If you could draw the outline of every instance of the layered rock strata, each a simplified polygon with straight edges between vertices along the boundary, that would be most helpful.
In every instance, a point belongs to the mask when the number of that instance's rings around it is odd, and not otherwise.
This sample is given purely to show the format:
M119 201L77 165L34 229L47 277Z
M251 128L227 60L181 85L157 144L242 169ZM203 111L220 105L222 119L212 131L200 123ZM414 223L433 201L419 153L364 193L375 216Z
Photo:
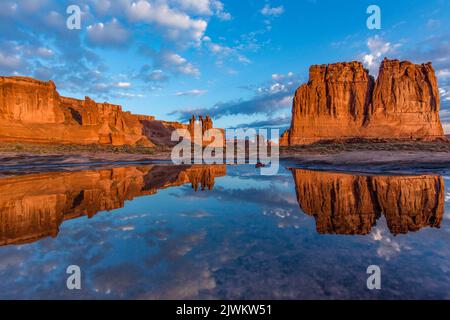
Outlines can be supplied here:
M309 144L325 140L342 140L355 138L378 139L425 140L446 139L439 117L440 100L436 76L431 63L417 65L407 61L391 60L385 59L381 64L378 79L374 79L360 62L339 63L327 65L315 65L310 68L309 82L303 85L296 91L293 103L292 119L291 128L280 138L280 145L289 146Z
M171 140L172 132L176 129L188 129L187 125L175 122L158 121L153 116L137 115L122 111L122 106L105 103L98 103L88 97L82 100L60 96L53 81L46 82L24 77L0 77L0 142L11 142L69 144L95 144L119 146L124 145L152 147L156 145L165 146L170 146L174 144ZM208 116L204 121L205 128L212 128L212 121Z

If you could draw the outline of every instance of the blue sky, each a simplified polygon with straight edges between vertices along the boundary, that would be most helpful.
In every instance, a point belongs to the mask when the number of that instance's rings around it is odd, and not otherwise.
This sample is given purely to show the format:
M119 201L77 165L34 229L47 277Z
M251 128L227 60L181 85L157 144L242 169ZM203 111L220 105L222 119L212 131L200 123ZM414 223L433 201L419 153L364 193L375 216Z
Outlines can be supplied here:
M450 2L442 0L426 1L371 1L357 0L337 1L315 0L250 0L242 1L210 0L73 0L66 1L44 0L1 0L0 5L0 74L32 76L44 80L54 79L61 94L81 98L87 95L99 101L108 101L123 105L124 109L137 113L155 115L158 119L183 120L193 113L210 113L219 127L252 126L272 126L286 127L290 121L292 95L297 87L307 80L309 65L360 59L375 75L379 61L386 57L411 60L418 63L432 61L437 71L442 98L442 119L450 124ZM71 4L79 5L82 12L82 30L67 30L66 25L66 8ZM381 8L382 30L370 30L366 27L367 7L375 3Z

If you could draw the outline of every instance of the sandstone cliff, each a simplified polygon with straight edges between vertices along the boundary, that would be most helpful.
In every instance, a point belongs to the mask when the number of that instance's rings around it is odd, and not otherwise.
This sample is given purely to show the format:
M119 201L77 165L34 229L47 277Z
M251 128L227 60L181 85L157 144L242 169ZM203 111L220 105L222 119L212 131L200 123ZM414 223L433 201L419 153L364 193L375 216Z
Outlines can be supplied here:
M79 100L60 96L53 81L45 82L23 77L0 77L0 142L5 141L39 143L80 144L126 145L152 147L156 145L171 145L170 139L173 130L179 128L187 128L187 125L171 122L158 121L152 116L136 115L123 111L121 106L105 103L97 103L88 97L83 100Z
M322 234L369 234L379 218L384 215L391 233L395 235L419 230L425 227L439 228L443 219L445 202L444 195L445 189L442 177L428 175L418 176L364 176L294 169L292 171L295 182L297 197L300 207L305 213L314 217L316 221L317 231Z
M64 221L84 216L93 217L97 212L112 210L123 207L126 201L140 196L153 195L159 190L191 183L193 189L211 190L214 186L215 178L226 175L226 166L222 165L163 166L153 165L144 166L120 168L92 171L53 173L37 174L0 179L0 245L30 243L49 236L53 237L57 236L60 226Z
M295 94L293 105L291 128L280 139L281 146L309 144L319 141L357 138L378 139L408 139L429 140L445 138L439 115L440 101L436 76L431 63L416 65L411 63L385 59L381 64L378 79L374 80L360 62L340 63L325 65L318 65L310 67L310 75L309 82L298 89Z

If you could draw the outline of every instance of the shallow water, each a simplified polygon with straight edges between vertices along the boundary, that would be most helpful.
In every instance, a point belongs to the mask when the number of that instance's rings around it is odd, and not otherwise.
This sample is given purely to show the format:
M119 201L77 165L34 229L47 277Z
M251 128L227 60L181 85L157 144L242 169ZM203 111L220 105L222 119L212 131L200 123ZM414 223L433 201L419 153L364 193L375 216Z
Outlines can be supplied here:
M0 179L0 298L51 298L74 299L86 298L157 299L259 299L427 298L450 299L450 274L450 177L434 175L369 176L282 168L277 176L261 176L253 166L186 166L144 165L77 171L28 174ZM66 288L66 267L77 264L82 270L82 289L71 291ZM370 264L381 267L381 290L367 290L367 268Z

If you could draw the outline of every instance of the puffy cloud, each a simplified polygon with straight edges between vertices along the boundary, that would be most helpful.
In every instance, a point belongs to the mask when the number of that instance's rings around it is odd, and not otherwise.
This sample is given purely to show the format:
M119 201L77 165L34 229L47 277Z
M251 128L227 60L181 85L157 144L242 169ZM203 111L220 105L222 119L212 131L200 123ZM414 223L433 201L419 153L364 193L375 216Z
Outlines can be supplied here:
M401 44L393 44L386 41L377 35L373 37L370 37L367 41L367 45L369 52L362 55L362 59L364 64L370 71L373 75L377 75L379 67L381 61L386 55L391 54L395 54L397 49Z
M139 78L145 82L155 83L159 83L166 82L169 80L169 76L161 70L154 70L148 65L144 65L141 69L139 74L138 77Z
M261 11L261 14L265 16L272 16L277 17L283 14L284 12L284 6L272 7L268 4L266 4Z
M221 1L215 0L174 0L174 2L179 7L186 10L191 13L198 15L206 15L204 16L212 15L216 15L219 19L224 20L230 20L232 15L224 11L224 5Z
M174 73L178 74L191 75L198 76L200 73L199 69L189 62L184 58L178 54L174 53L170 51L163 50L159 54L155 56L155 66L158 68L163 68L168 70L172 70Z
M127 11L129 19L135 22L143 22L156 25L169 39L176 40L184 40L191 41L198 45L204 35L208 24L206 20L200 18L196 19L181 11L173 9L163 2L152 2L141 0L131 3Z
M158 81L163 79L167 81L167 76L164 76L164 72L169 72L173 75L183 75L194 76L196 77L200 75L200 70L185 58L178 54L168 49L162 49L158 52L148 47L141 47L140 52L145 55L153 59L153 68L152 72L147 64L141 71L141 76L143 71L145 74L150 75L150 80Z
M91 25L87 26L87 38L90 43L94 45L109 47L121 46L127 43L129 38L129 33L120 23L117 19L113 19L109 22L105 23L98 23Z
M175 0L175 3L179 4L180 7L189 11L195 14L204 15L211 15L212 13L210 6L211 4L209 0Z

